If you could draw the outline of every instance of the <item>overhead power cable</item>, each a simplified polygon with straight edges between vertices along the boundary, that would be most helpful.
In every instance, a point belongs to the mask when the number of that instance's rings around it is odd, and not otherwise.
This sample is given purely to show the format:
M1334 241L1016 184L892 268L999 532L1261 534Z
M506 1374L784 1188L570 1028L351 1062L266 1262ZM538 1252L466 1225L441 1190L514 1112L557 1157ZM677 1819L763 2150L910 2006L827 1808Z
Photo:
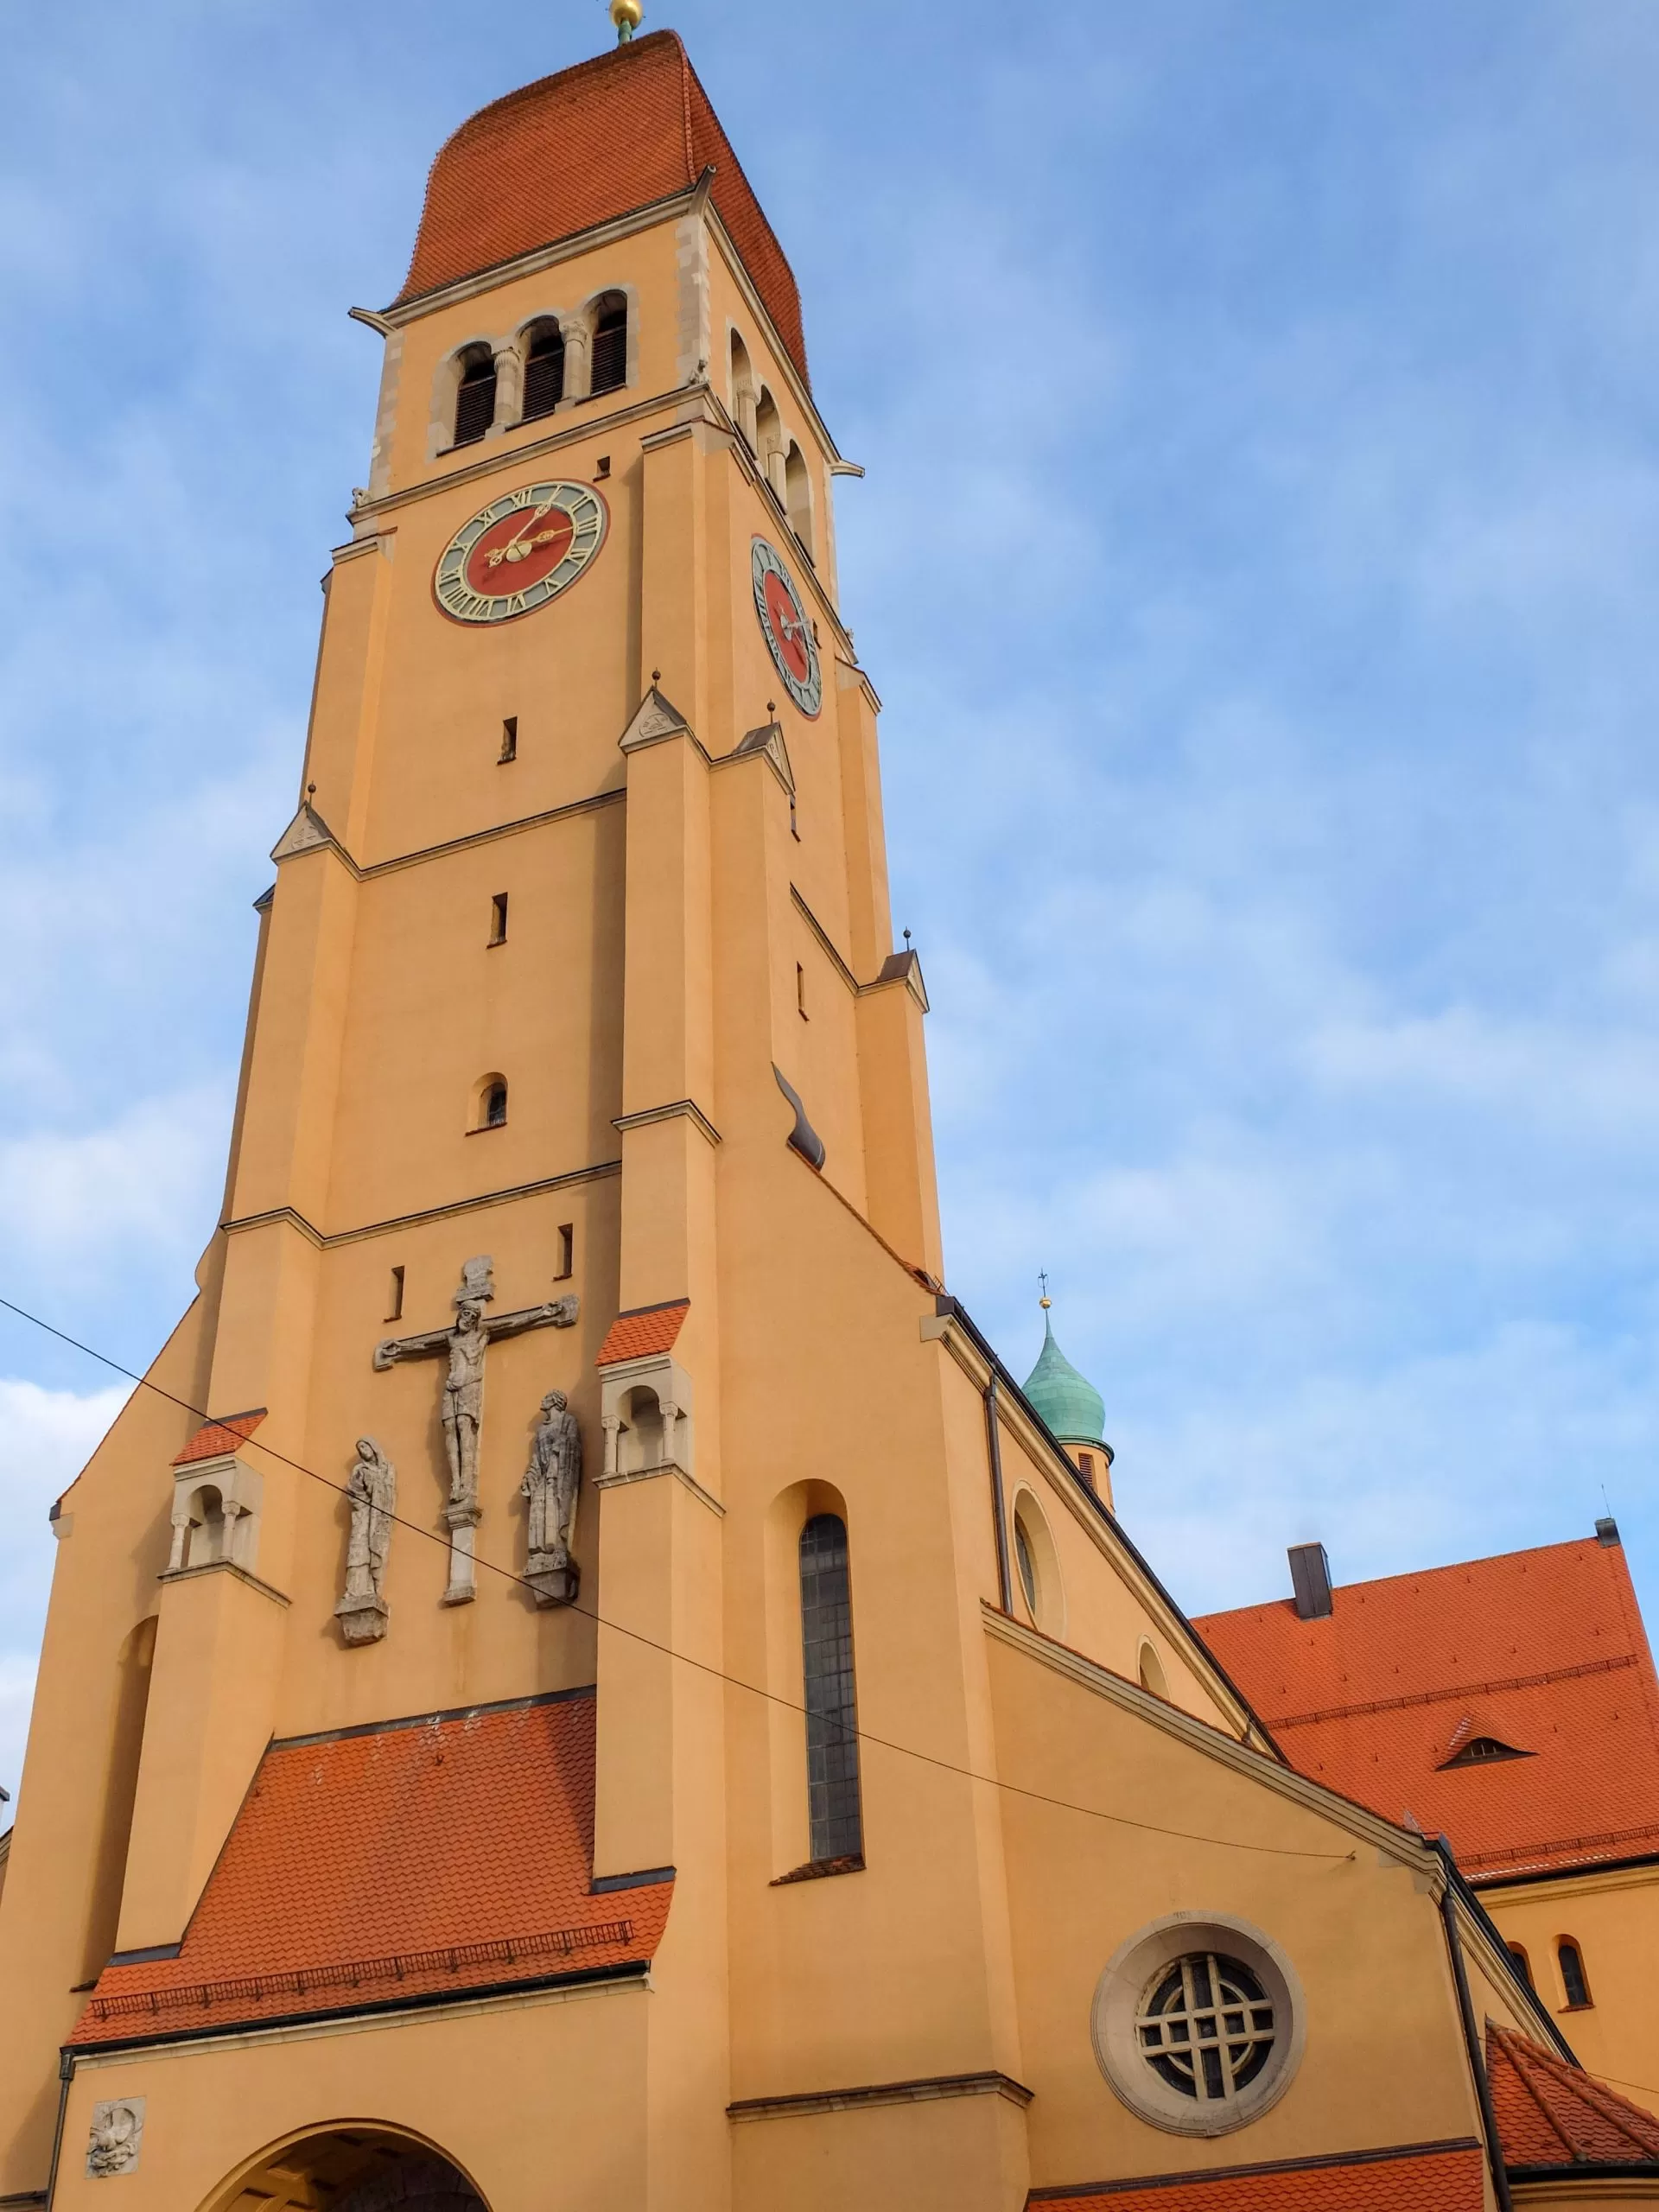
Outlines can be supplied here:
M1336 1864L1350 1862L1354 1853L1315 1852L1187 1832L1031 1789L860 1728L850 1732L855 1740L1026 1800L1152 1834L1219 1848ZM567 1609L593 1620L597 1626L631 1640L728 1686L805 1718L806 1709L802 1703L740 1678L577 1603ZM207 1425L213 1416L10 1300L0 1296L0 1307ZM250 1447L342 1497L351 1496L347 1487L254 1438L241 1440ZM447 1547L448 1537L394 1513L385 1516L420 1540ZM527 1579L480 1554L476 1564L505 1581L536 1592ZM849 1732L838 1730L843 1741Z

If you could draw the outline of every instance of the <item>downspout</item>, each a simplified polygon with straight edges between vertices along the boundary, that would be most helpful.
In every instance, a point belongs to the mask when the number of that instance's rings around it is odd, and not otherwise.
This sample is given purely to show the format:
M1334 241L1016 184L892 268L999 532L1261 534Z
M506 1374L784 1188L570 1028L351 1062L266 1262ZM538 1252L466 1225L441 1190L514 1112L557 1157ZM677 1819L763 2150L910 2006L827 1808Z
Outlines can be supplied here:
M1513 2212L1513 2201L1474 2012L1456 1924L1454 1894L1455 1870L1444 1839L1437 1839L1434 1846L1442 1861L1446 1878L1439 1904L1456 1989L1465 2046L1480 2109L1490 2171L1498 2212Z
M1013 1615L1013 1596L1000 1443L1000 1419L998 1407L998 1382L996 1370L992 1367L984 1394L998 1579L1001 1611L1006 1615Z
M60 2055L60 2096L45 2199L46 2212L51 2212L55 2198L55 2187L59 2171L68 2096L76 2066L76 2056L64 2049Z

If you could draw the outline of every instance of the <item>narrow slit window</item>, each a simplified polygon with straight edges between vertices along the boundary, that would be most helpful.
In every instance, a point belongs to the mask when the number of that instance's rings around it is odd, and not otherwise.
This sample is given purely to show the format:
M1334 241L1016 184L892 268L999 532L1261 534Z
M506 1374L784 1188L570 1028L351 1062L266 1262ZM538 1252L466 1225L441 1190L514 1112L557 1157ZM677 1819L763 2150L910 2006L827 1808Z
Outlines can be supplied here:
M623 387L626 381L628 326L628 308L625 299L611 297L601 303L594 323L591 359L591 394L596 397Z
M385 1319L397 1320L403 1317L404 1309L405 1268L400 1264L391 1268L390 1287Z
M497 763L504 764L515 760L518 753L518 717L504 718L502 725L502 739Z
M1096 1487L1096 1478L1095 1458L1091 1452L1081 1450L1078 1454L1078 1471L1084 1483L1093 1491Z
M574 1274L574 1248L575 1230L573 1223L560 1225L558 1232L559 1248L559 1263L555 1280L569 1280Z
M1563 1938L1557 1945L1557 1956L1568 2007L1572 2009L1588 2008L1592 2003L1580 1948L1574 1941Z
M507 941L509 893L503 893L493 895L491 909L491 925L489 943L492 946L499 945Z
M454 442L456 447L480 440L493 423L497 377L493 358L482 351L464 364L456 398Z
M799 1546L810 1856L814 1863L861 1856L862 1834L847 1530L839 1516L819 1515L806 1522Z
M538 325L531 340L525 365L524 396L524 420L528 421L551 414L564 397L565 344L563 333L556 322Z
M1533 1978L1529 1955L1523 1946L1511 1942L1507 1947L1510 1955L1521 1978L1530 1990L1534 1986Z
M804 1020L809 1018L807 1010L804 971L803 963L796 963L797 1001L798 1012Z

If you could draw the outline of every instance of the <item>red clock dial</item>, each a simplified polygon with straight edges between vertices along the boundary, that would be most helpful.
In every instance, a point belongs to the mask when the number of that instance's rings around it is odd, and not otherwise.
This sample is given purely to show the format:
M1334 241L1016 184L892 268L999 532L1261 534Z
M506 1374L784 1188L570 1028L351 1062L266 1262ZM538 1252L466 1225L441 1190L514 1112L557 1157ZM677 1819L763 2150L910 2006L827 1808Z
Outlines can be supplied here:
M473 592L492 595L530 587L554 571L569 550L576 533L574 520L567 511L555 505L541 514L535 509L502 518L480 536L467 556L463 574Z
M785 669L801 685L805 683L812 672L806 626L791 594L777 571L768 571L762 581L767 611Z

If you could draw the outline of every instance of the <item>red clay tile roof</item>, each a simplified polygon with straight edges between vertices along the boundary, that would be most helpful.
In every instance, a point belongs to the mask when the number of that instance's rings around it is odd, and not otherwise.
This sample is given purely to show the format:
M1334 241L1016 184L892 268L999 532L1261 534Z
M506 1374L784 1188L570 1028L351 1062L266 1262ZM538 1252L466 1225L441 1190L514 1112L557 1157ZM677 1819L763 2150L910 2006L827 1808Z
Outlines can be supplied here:
M261 2019L346 2012L650 1960L662 1935L672 1895L671 1880L590 1894L594 1806L595 1698L592 1692L273 1745L268 1750L176 1956L108 1965L71 2038L79 2045L123 2042Z
M238 1445L250 1436L265 1417L267 1410L264 1408L208 1422L197 1431L171 1464L177 1467L235 1451Z
M613 1323L600 1350L595 1364L601 1366L635 1357L661 1353L672 1349L690 1307L686 1300L624 1313Z
M1487 2036L1488 2071L1495 2114L1506 2164L1511 2171L1581 2164L1648 2166L1659 2177L1659 2119L1635 2106L1593 2077L1515 2032L1491 2024Z
M476 113L446 142L432 167L410 268L397 304L689 189L709 164L716 168L711 198L782 340L804 378L808 373L798 286L786 259L677 35L658 31L507 95Z
M1288 1600L1204 1618L1194 1624L1298 1769L1389 1818L1447 1836L1465 1872L1488 1883L1554 1868L1659 1853L1659 1686L1621 1547L1592 1539L1338 1588L1330 1618L1302 1621ZM1483 1735L1531 1757L1447 1766L1458 1746Z
M1027 2203L1045 2212L1481 2212L1485 2202L1483 2152L1473 2141L1445 2145L1412 2146L1348 2157L1224 2169L1208 2176L1173 2175L1079 2187L1075 2192L1032 2191Z

